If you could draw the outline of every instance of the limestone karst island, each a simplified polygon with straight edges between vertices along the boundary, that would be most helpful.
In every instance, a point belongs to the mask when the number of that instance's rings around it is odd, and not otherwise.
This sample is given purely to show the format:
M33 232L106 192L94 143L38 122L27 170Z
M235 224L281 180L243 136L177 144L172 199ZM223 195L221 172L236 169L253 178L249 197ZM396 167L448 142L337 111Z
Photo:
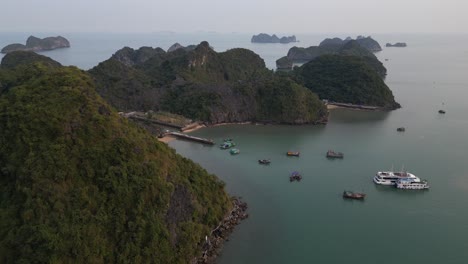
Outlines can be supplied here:
M296 36L292 35L293 36L287 36L279 37L275 35L276 34L271 35L264 33L260 33L260 34L252 36L251 41L253 43L280 43L285 44L293 42L299 42L296 40Z
M34 52L52 50L62 48L70 48L70 42L65 38L61 36L53 37L47 37L42 39L32 36L30 36L27 40L25 45L18 43L10 44L6 46L1 49L1 53L6 53L14 51L36 51Z

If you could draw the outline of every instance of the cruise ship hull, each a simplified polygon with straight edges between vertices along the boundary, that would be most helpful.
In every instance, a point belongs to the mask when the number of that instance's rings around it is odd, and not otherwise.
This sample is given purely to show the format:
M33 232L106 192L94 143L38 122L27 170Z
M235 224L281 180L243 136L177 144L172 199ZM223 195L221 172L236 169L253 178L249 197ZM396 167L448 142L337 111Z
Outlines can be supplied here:
M406 172L396 172L389 171L385 172L377 172L373 179L374 183L377 184L382 185L395 186L397 182L398 181L404 179L410 180L414 182L420 182L420 179L416 176L410 173Z
M382 185L391 185L389 186L395 185L396 181L380 180L376 175L373 180L375 184Z
M423 180L424 181L415 182L407 180L401 180L397 181L395 186L399 189L414 190L424 190L429 189L429 185L428 185L427 181Z

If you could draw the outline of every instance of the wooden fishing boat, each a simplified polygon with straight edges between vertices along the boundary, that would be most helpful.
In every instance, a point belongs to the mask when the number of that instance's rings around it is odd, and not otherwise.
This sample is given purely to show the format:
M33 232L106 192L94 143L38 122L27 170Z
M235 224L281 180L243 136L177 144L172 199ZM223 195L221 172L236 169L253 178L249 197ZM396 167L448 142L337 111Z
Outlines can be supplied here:
M257 161L260 163L258 164L269 165L271 163L270 159L261 159Z
M340 152L336 152L332 150L328 150L326 154L326 157L329 158L344 158L344 154Z
M300 154L300 152L294 151L289 151L285 154L288 156L299 156Z
M291 173L290 178L290 182L297 181L301 181L302 177L300 173L296 171L295 171Z
M364 199L366 196L366 194L362 193L357 193L350 191L344 191L343 194L343 198L351 199L364 200Z

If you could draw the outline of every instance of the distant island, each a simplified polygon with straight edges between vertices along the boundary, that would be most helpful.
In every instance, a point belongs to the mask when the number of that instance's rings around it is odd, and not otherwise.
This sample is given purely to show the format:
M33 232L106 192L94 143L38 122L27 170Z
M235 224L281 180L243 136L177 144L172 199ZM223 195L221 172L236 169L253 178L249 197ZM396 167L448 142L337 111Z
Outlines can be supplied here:
M371 52L377 52L382 51L382 49L378 42L374 40L371 36L366 37L359 35L355 40L359 45L368 50ZM322 47L327 46L340 46L344 45L348 42L354 40L350 37L347 37L347 38L343 40L339 38L331 38L333 39L328 38L322 41L322 42L318 45Z
M60 48L66 48L70 47L69 41L65 38L61 36L53 37L47 37L43 39L38 38L31 35L26 41L26 45L18 43L11 44L4 47L1 51L1 53L7 53L15 51L35 51L35 52L39 51L52 50Z
M407 47L407 44L403 42L398 42L394 44L388 43L386 43L386 47Z
M386 74L386 69L373 53L374 52L382 50L378 42L370 37L366 37L358 36L355 40L349 37L345 39L335 38L328 38L324 40L317 46L311 46L306 48L300 47L293 47L288 51L287 56L281 58L276 61L277 68L283 70L291 70L294 63L301 64L306 63L322 55L330 54L351 55L362 57L373 67L382 78L384 78Z
M269 34L261 33L260 34L252 36L251 41L253 43L280 43L285 44L293 42L299 42L295 39L297 38L293 35L291 36L285 36L280 38L274 34L270 36Z

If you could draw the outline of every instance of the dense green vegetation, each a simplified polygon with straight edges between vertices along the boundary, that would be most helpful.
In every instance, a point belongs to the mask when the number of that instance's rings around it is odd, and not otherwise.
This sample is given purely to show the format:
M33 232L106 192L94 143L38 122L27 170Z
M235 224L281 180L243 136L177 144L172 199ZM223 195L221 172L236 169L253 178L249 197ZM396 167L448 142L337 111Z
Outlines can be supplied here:
M140 110L167 111L210 123L253 121L264 121L282 123L312 123L324 118L326 112L323 103L306 88L290 80L288 76L278 75L266 68L264 62L257 54L245 49L233 49L220 53L215 52L206 41L193 48L187 49L181 48L174 51L165 53L158 49L152 52L148 51L144 53L140 49L132 52L128 47L117 52L113 57L89 71L98 84L98 93L120 111ZM147 54L146 58L140 54Z
M383 65L372 52L372 51L365 47L356 40L351 40L343 41L340 39L327 39L318 46L311 46L306 48L300 47L292 47L288 52L287 56L280 58L276 62L278 68L291 69L291 67L292 63L305 63L315 59L323 55L338 55L357 56L363 58L366 64L367 63L378 73L381 78L385 78L386 74L386 69ZM363 38L359 41L368 40L368 38Z
M383 80L388 72L387 71L383 64L377 58L374 54L367 49L363 47L355 41L349 41L341 47L338 54L340 55L361 57L365 63L367 63Z
M158 142L150 135L118 115L96 92L93 81L85 72L73 67L50 66L41 58L38 62L18 63L13 67L0 66L0 263L188 263L199 251L199 243L229 210L230 202L224 190L224 184L196 164L180 156L164 144ZM21 57L25 54L13 52L5 56L4 61L14 61L15 56Z
M42 56L35 53L30 52L26 51L16 51L15 53L8 56L6 56L2 59L1 66L3 68L13 68L17 66L17 65L26 64L34 62L40 62L45 65L53 67L57 67L61 66L61 64L53 60L48 57Z
M297 81L301 83L315 93L322 99L327 99L331 101L338 102L378 106L388 109L393 109L401 107L394 100L393 94L373 68L371 68L364 58L356 56L330 55L323 55L295 69L294 73Z
M320 119L326 115L326 109L321 105L314 102L320 101L317 95L304 90L302 86L287 78L281 78L276 76L271 80L267 81L264 85L259 88L257 98L259 102L259 119L270 122L291 123L307 123L311 120L324 121ZM307 109L313 109L311 111Z

